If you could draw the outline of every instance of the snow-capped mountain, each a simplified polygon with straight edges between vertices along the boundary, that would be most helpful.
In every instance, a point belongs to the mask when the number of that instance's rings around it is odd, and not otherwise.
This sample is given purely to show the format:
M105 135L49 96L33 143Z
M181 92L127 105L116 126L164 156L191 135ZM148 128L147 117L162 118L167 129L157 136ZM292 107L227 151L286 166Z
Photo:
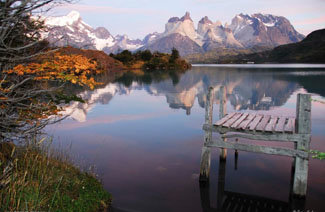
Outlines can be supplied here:
M274 47L280 45L301 41L305 37L296 31L289 21L285 18L280 16L276 16L268 14L258 14L248 15L240 14L232 19L231 25L228 26L233 32L235 37L243 46L247 47L251 47L255 45L262 45Z
M301 41L304 37L296 31L287 19L283 17L277 16L260 14L246 15L241 14L236 16L232 21L231 25L226 24L224 25L219 21L213 22L206 16L200 20L196 30L189 13L187 12L182 18L174 17L169 19L165 27L165 31L162 33L156 33L149 43L144 45L143 49L149 49L155 51L170 52L173 47L177 48L182 56L193 53L199 53L215 49L220 47L227 48L235 48L239 49L244 48L249 48L257 45L264 46L273 47L284 44Z
M107 53L115 52L126 49L133 51L148 49L152 51L170 52L173 47L177 48L182 56L194 53L201 53L218 48L249 48L257 45L264 46L273 47L284 44L301 41L304 37L303 35L298 33L286 18L279 16L259 14L248 15L240 14L234 17L230 25L226 24L224 25L219 21L213 22L207 17L201 18L196 29L188 11L183 17L173 17L169 19L165 26L165 31L161 33L156 32L149 34L142 40L133 40L128 38L127 35L119 35L115 36L111 35L107 29L100 27L94 29L83 21L78 12L72 10L68 15L59 17L49 17L44 19L49 31L43 34L49 41L55 45L61 46L70 45L76 47L101 50Z
M214 49L218 47L237 48L243 48L242 44L236 40L232 32L229 28L225 28L221 23L222 22L218 21L214 23L206 16L200 20L198 24L198 28L197 32L203 37L203 43L204 43L203 47L205 50L209 50Z
M68 14L69 15L57 17L49 17L45 18L45 23L49 30L42 35L51 43L58 46L63 46L70 45L74 47L90 49L102 50L108 53L117 51L123 49L136 50L142 46L142 40L133 40L129 39L126 35L121 36L119 35L115 37L109 33L107 29L103 27L93 28L84 22L81 18L79 12L73 11Z

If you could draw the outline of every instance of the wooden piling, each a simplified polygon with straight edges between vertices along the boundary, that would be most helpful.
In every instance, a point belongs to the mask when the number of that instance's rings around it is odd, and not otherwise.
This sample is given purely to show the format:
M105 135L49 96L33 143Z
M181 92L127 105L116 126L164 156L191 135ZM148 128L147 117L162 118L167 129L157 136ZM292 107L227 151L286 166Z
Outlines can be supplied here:
M220 103L219 108L219 120L220 120L226 115L227 111L227 106L226 108L227 101L226 90L225 86L221 86L219 92L219 99ZM220 153L220 159L225 160L226 160L227 154L227 149L223 148L221 148ZM225 132L224 134L220 134L220 137L221 135L223 141L225 142L228 140L222 135L226 134Z
M212 130L206 130L205 132L204 139L204 143L202 149L201 157L200 170L200 181L208 181L209 179L210 168L211 152L210 148L212 148L208 146L208 143L212 141ZM212 125L213 107L213 100L214 94L213 89L214 88L210 87L209 88L206 101L205 110L205 124L207 124Z
M299 94L297 95L296 118L296 133L300 134L304 134L304 136L301 136L301 140L295 143L295 149L309 152L310 141L311 127L311 94ZM294 195L305 196L307 191L308 166L308 158L295 157L295 167L293 187L293 191Z

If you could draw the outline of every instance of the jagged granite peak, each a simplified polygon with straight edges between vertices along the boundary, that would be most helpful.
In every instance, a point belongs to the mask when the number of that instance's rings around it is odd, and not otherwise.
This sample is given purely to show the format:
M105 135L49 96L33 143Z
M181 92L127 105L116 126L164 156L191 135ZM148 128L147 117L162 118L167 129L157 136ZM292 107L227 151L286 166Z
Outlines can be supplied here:
M193 21L190 16L190 13L188 12L186 12L184 16L180 18L178 17L173 17L168 20L169 23L173 23L180 22L187 20L189 20L193 22Z
M257 45L270 47L295 42L302 40L304 36L298 33L287 19L281 16L276 16L268 14L262 14L258 13L251 15L241 13L233 18L230 25L226 24L223 26L220 21L213 22L206 16L199 21L196 29L188 11L182 18L174 17L169 19L165 26L165 31L162 33L152 33L147 35L142 41L138 39L134 40L129 38L125 35L119 35L115 36L111 35L107 29L100 27L94 29L83 21L78 11L73 11L66 15L59 17L49 17L45 19L45 23L49 28L48 32L43 32L43 37L46 37L50 42L60 46L70 45L75 47L102 50L108 53L115 52L126 49L134 51L142 47L151 47L157 51L168 52L172 44L177 44L178 47L182 49L182 54L185 55L190 52L197 51L197 53L210 50L221 47L226 48L249 48Z
M169 19L168 22L170 23L179 22L180 20L180 18L178 17L173 17Z
M155 41L159 37L159 33L157 32L153 32L155 33L151 33L147 35L146 35L142 42L143 42L144 46L145 45L149 44Z
M218 21L214 23L207 18L209 17L205 17L200 20L198 24L197 33L202 37L203 41L203 47L206 51L221 47L232 48L241 48L243 47L234 37L231 30L228 28L223 27L220 21Z
M186 14L179 20L182 21L189 20L193 22L193 21L190 16L190 13L188 12L184 13Z
M98 27L93 31L96 36L101 39L106 39L110 37L111 35L110 33L106 28L102 27Z
M236 39L240 42L246 47L251 47L255 45L261 45L268 46L272 47L284 44L301 41L305 37L297 32L291 24L289 20L284 17L280 16L273 16L275 15L256 13L258 14L248 15L240 14L235 16L232 20L231 26L230 24L229 27L233 32Z
M165 27L165 31L161 34L159 36L157 40L170 35L173 34L179 34L183 36L185 36L189 38L195 42L200 46L202 46L203 45L201 37L198 34L195 29L194 24L190 16L189 12L185 12L187 13L180 19L176 17L172 18L166 23Z
M118 42L123 42L127 45L141 45L142 43L143 42L139 39L130 39L127 35L123 34L125 35L116 35L115 38Z
M209 16L206 16L202 18L199 22L201 24L213 24L213 22L207 17Z

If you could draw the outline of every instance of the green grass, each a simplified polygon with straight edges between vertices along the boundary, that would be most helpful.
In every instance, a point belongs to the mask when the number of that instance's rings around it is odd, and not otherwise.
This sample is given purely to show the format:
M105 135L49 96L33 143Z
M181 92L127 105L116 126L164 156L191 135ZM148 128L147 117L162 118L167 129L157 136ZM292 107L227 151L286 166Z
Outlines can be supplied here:
M312 158L319 159L320 160L324 160L325 158L325 152L323 152L316 150L310 150L311 155L312 153Z
M98 211L107 207L111 202L111 195L103 189L102 184L91 174L82 172L70 163L63 154L58 154L57 151L49 151L49 145L41 144L37 146L33 145L16 146L12 144L4 143L0 143L0 184L5 185L0 191L0 211L93 211ZM5 177L2 173L6 168L10 170Z

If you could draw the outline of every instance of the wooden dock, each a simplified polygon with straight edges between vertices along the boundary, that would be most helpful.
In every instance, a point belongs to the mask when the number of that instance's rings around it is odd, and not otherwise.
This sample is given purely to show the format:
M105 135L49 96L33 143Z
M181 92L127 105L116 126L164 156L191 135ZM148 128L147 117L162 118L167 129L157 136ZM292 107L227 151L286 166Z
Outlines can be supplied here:
M219 113L219 120L213 124L213 102L214 92L213 88L209 88L205 109L205 123L202 128L205 131L204 142L202 149L200 169L200 181L208 181L210 169L210 149L213 147L221 148L221 158L225 160L227 155L227 149L233 149L237 151L244 151L294 157L295 162L293 189L293 194L305 197L307 188L308 166L309 150L311 134L311 98L310 94L298 94L297 98L296 117L278 116L273 116L262 114L236 112L227 114L226 109L226 91L223 85L219 91L219 98L220 102ZM294 142L294 148L290 148L270 146L264 146L248 144L243 144L237 141L241 138L253 140L284 142ZM212 135L213 131L219 133L221 138L212 140ZM227 142L227 138L235 138L237 142Z

